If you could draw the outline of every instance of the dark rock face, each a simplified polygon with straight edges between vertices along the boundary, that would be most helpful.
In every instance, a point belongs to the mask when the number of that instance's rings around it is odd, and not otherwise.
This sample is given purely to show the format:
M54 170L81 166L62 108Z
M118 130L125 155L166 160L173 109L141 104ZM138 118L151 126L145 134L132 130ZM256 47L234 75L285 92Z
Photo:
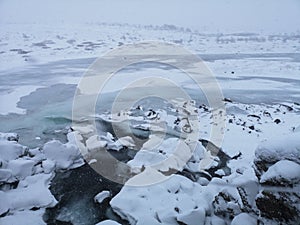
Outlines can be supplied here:
M288 224L298 224L300 220L300 213L299 209L300 201L299 195L296 193L280 192L272 192L264 190L258 196L256 200L256 204L260 212L261 216L281 223Z

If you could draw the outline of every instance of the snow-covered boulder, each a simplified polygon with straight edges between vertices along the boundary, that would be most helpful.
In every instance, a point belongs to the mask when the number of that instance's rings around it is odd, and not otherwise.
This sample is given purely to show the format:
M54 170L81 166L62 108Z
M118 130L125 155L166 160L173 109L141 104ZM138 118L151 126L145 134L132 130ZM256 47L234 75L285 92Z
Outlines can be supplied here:
M137 152L133 160L129 161L127 164L131 167L133 172L140 172L143 167L147 167L151 166L159 171L168 171L172 169L181 171L185 167L186 163L192 156L192 151L188 145L182 140L178 138L169 138L165 140L161 140L159 136L154 135L150 135L149 141L145 142L141 150Z
M151 185L137 187L126 185L121 190L110 202L110 204L115 212L122 218L127 220L132 224L178 224L178 220L188 224L204 224L206 212L209 208L209 201L203 197L207 197L207 195L203 193L203 188L198 184L182 176L177 175L173 175L162 182ZM138 175L139 176L145 172Z
M236 187L226 187L220 192L215 197L214 202L213 200L214 213L219 216L224 218L225 219L232 219L237 215L241 213L244 206L241 197Z
M4 133L0 132L0 140L2 140L13 141L18 142L19 138L18 134L14 133Z
M21 158L20 158L13 160L9 161L7 165L7 169L9 169L12 171L12 175L18 180L24 179L25 177L30 176L33 174L33 168L35 163L33 160Z
M39 209L41 210L37 210L33 211L34 210L29 210L17 211L4 217L0 218L0 224L3 225L22 225L26 224L37 225L46 225L46 224L43 220L44 209Z
M268 168L268 170L261 176L260 183L270 185L288 186L292 187L300 183L300 164L298 164L292 161L286 160L281 160Z
M0 140L0 162L8 162L8 161L16 159L22 155L23 155L26 149L27 148L23 146L17 143L18 142L4 140Z
M239 225L243 224L244 225L256 225L257 223L257 219L253 216L246 213L242 213L240 214L235 217L234 218L231 223L231 225Z
M260 216L264 219L275 221L279 224L297 224L300 220L300 205L299 190L299 186L297 191L294 193L289 191L285 192L284 190L280 191L276 191L268 190L263 189L257 196L256 201L257 208L260 210Z
M50 207L54 206L57 202L56 200L48 188L52 175L38 174L37 175L31 176L26 177L24 180L20 181L17 188L9 190L4 192L0 190L0 215L8 211L32 209L33 208Z
M122 225L120 223L110 220L106 220L101 222L100 222L95 225Z
M56 168L57 170L64 169L75 168L80 166L84 164L84 161L77 146L69 143L63 144L59 141L55 140L48 142L44 145L43 150L46 157L46 158L55 162Z
M110 191L106 191L108 190L104 191L103 191L99 193L94 197L94 201L100 204L101 203L106 199L110 197L111 196Z
M300 132L296 132L281 137L276 139L271 139L264 142L260 144L257 148L255 152L255 158L254 162L257 175L260 176L265 172L266 172L269 167L279 161L284 159L292 161L296 163L300 164Z

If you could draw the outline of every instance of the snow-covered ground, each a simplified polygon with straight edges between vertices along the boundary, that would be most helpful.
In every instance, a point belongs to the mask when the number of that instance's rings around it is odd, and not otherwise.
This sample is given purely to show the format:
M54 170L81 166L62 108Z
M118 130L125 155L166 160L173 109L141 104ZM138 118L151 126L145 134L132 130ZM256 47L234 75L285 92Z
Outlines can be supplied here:
M155 160L164 160L173 154L173 149L180 141L178 137L166 138L159 148L149 154L146 141L138 153L127 156L127 164L139 167L140 174L132 179L147 179L150 175L162 177L163 182L144 187L124 186L120 192L114 196L107 190L95 195L95 201L100 205L111 196L110 206L119 216L133 224L238 224L242 223L257 224L258 220L268 224L285 223L296 224L299 219L299 171L300 81L300 34L205 33L171 25L153 26L106 23L75 24L71 26L50 24L37 27L33 24L7 24L1 24L0 47L0 124L2 132L18 132L20 136L19 143L15 134L0 134L0 224L45 224L43 217L46 208L53 207L59 202L48 189L53 178L58 171L68 171L82 166L84 163L74 139L74 135L81 135L70 129L72 103L76 85L85 71L95 58L118 46L148 40L166 41L180 45L201 57L216 77L224 96L226 111L224 136L219 155L213 157L205 148L205 142L198 142L199 147L192 156L187 166L175 175L162 174L160 170L142 170ZM200 122L199 139L209 140L212 123L212 112L205 99L188 79L175 69L149 68L138 67L123 70L118 73L132 78L151 75L158 76L162 74L182 86L196 101ZM124 146L131 148L138 146L131 138L126 136L119 140L111 134L89 137L86 142L88 150L95 151L105 147L120 155ZM126 79L113 83L106 91L99 115L105 116L115 92L127 83ZM206 168L200 167L202 160L207 156L212 158L215 163ZM169 115L161 118L171 124L175 116ZM111 220L98 224L118 224ZM72 218L72 211L68 211L65 218ZM164 110L153 109L162 115ZM98 161L91 159L90 165Z

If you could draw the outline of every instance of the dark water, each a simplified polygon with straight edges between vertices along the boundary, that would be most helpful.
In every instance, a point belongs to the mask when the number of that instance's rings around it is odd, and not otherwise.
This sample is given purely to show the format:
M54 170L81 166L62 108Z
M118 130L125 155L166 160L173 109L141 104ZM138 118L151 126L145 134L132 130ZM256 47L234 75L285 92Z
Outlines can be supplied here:
M44 216L45 222L50 225L63 225L67 224L71 225L93 225L99 222L107 219L111 219L125 225L129 222L124 221L113 212L109 204L110 198L106 199L100 204L94 202L94 197L100 192L104 190L109 190L113 198L121 189L123 186L106 179L97 173L88 165L83 165L85 166L64 172L58 172L52 181L50 189L52 193L59 202L55 207L46 209Z

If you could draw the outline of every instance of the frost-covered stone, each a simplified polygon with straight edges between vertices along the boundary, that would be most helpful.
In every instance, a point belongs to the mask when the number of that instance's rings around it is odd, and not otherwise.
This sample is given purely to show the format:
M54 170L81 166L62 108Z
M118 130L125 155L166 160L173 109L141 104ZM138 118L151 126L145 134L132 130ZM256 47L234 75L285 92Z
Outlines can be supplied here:
M235 217L234 218L231 223L231 225L239 225L243 224L244 225L257 225L257 219L253 216L250 215L246 213L242 213L240 214Z
M94 136L89 137L86 142L86 146L88 150L88 151L93 152L94 152L101 149L107 145L107 142L99 139L101 138L97 135L92 135Z
M42 162L42 168L44 169L44 173L48 174L54 171L55 169L55 162L49 159L45 160Z
M202 193L203 189L200 185L182 176L174 175L163 181L163 182L150 185L137 187L125 185L120 192L120 193L113 198L110 203L114 211L124 219L128 220L132 224L177 224L177 220L191 221L191 218L203 218L209 207L209 202L203 197L207 194Z
M184 214L184 213L178 216L177 217L177 221L183 222L184 224L195 225L204 224L205 222L206 215L205 214L205 210L202 208L198 208L189 212Z
M17 180L24 179L24 178L33 174L33 168L35 163L33 160L20 158L18 159L12 160L8 162L7 167L8 170L9 168L12 172L12 174Z
M111 220L106 220L101 222L100 222L95 225L121 225L121 224Z
M148 167L150 166L160 171L168 171L171 169L173 169L181 171L184 167L186 163L190 158L192 154L191 150L185 142L178 138L169 138L164 140L160 143L161 140L155 135L151 135L149 140L145 143L140 151L135 155L134 159L126 163L131 167L134 172L138 172L142 170L143 167Z
M259 177L262 173L266 172L269 167L278 161L286 159L300 164L300 132L296 132L281 137L276 139L271 139L264 142L260 144L257 148L255 152L256 157L254 161L256 171Z
M17 210L22 210L34 208L46 207L50 207L54 206L57 202L56 200L48 188L52 175L38 174L39 175L29 176L24 179L25 180L20 181L17 188L4 192L0 191L0 214L8 210L12 211Z
M84 163L79 150L75 145L67 143L63 144L59 141L54 140L49 142L44 145L43 150L47 159L54 161L56 165L56 169L63 169L74 168L83 165Z
M22 155L23 154L24 154L26 148L18 143L5 140L0 140L0 161L6 161L6 162L10 160L16 159Z
M5 182L9 180L12 176L12 171L9 169L0 169L0 182Z
M109 198L111 196L110 191L103 191L99 193L94 197L94 201L100 204L101 203L107 198Z
M9 215L2 218L0 218L0 224L7 225L22 225L26 224L37 225L46 225L46 224L43 220L44 209L40 209L40 210L33 211L31 210L17 211L12 214Z
M14 133L4 133L0 132L0 140L2 140L13 141L18 142L19 138L18 134Z
M272 185L289 186L293 187L295 185L299 184L300 180L300 165L292 161L286 160L281 160L268 168L268 170L261 177L260 182L264 184Z

